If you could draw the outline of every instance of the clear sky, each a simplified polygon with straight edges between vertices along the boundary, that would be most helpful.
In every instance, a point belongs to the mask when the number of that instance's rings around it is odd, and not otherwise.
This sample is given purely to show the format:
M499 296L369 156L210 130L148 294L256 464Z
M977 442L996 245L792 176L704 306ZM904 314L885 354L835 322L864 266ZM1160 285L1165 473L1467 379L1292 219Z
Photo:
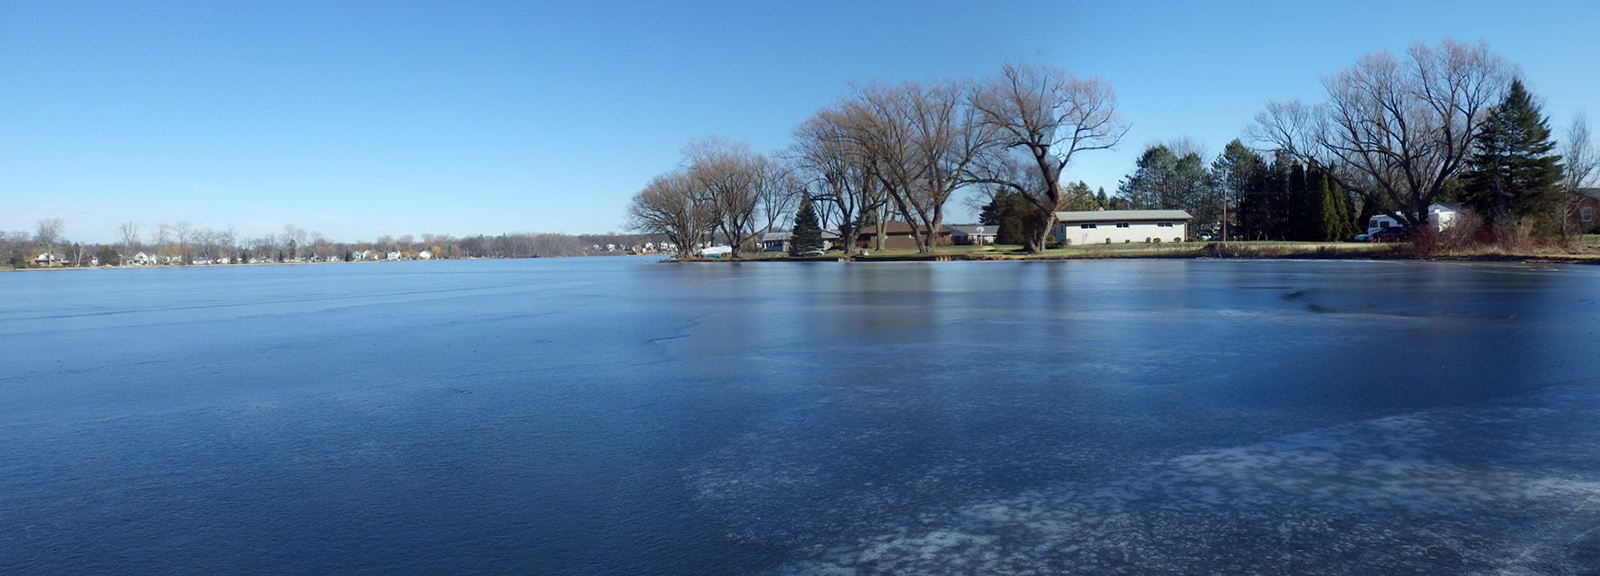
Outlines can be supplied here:
M1200 140L1215 154L1271 99L1321 99L1320 78L1349 66L1364 53L1450 38L1479 42L1519 65L1557 128L1585 109L1600 122L1600 1L1462 2L1393 0L1324 2L950 2L946 1L771 3L455 2L27 2L0 2L0 230L31 230L38 218L63 217L67 237L85 242L112 242L115 224L135 220L145 229L181 220L258 237L291 224L346 241L401 234L596 233L622 229L624 206L651 176L673 168L686 141L712 134L744 139L763 152L785 147L796 124L846 93L850 81L982 77L1010 61L1054 64L1111 81L1131 129L1119 151L1086 156L1067 176L1112 191L1146 143L1185 136ZM958 207L954 220L972 218Z

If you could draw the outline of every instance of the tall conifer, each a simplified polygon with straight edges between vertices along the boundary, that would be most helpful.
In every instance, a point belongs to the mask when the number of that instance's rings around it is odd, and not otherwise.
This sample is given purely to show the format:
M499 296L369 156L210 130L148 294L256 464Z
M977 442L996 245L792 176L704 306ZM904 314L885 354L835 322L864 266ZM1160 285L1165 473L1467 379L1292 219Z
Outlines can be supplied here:
M1514 81L1504 101L1496 108L1477 142L1477 150L1471 159L1470 168L1464 178L1464 196L1471 207L1488 222L1495 223L1508 216L1514 218L1548 216L1561 200L1560 185L1563 167L1559 155L1552 153L1556 146L1551 140L1547 120L1520 81Z
M820 225L812 203L808 197L802 197L801 204L797 211L792 229L789 254L796 256L812 250L822 250L823 244Z

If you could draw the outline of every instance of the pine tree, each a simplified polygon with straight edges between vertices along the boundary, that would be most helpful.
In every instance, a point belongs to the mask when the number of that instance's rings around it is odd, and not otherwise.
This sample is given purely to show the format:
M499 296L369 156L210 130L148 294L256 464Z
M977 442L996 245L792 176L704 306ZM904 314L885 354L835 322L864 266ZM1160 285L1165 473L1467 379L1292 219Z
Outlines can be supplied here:
M1019 194L1007 194L1001 209L995 244L1006 244L1026 245L1028 238L1039 238L1043 231L1037 229L1040 221L1037 207Z
M1317 222L1318 228L1314 239L1318 241L1335 241L1342 240L1346 231L1342 206L1335 195L1334 188L1323 171L1314 168L1308 175L1308 185L1316 196L1316 204L1319 212Z
M792 229L789 254L794 257L809 251L823 249L823 243L820 225L813 204L808 197L803 197L796 214Z
M1305 166L1296 162L1290 170L1286 190L1282 237L1287 240L1295 240L1299 241L1314 240L1320 232L1320 221L1321 215L1318 204L1321 198L1311 193Z
M1007 200L1011 193L1005 191L1001 191L993 196L990 201L981 208L979 215L979 223L986 225L999 225L1001 221L1001 215Z
M1552 153L1556 146L1551 140L1547 120L1520 81L1514 81L1505 99L1493 112L1477 142L1477 150L1471 159L1469 170L1465 176L1463 194L1470 206L1488 223L1502 223L1504 218L1548 217L1561 200L1560 185L1563 169L1560 156Z
M1252 177L1263 161L1258 155L1243 144L1238 138L1229 143L1211 166L1212 177L1218 188L1222 202L1227 205L1219 208L1226 213L1226 239L1239 234L1239 230L1228 230L1237 227L1240 220L1240 206L1244 203L1243 196L1249 190Z

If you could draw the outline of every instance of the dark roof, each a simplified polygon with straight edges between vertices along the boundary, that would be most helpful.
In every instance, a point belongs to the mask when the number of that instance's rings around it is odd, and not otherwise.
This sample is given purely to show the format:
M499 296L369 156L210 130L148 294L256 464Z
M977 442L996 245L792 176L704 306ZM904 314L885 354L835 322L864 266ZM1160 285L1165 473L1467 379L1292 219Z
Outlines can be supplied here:
M1600 201L1600 188L1581 188L1576 190L1577 193Z
M890 221L885 224L885 233L889 235L900 235L898 234L910 235L912 228L910 224L898 221ZM867 225L858 229L858 232L864 235L872 235L876 234L877 229L875 225ZM940 235L946 235L950 233L949 227L941 225ZM919 225L918 228L925 231L927 229Z
M1100 210L1098 211L1065 211L1056 213L1056 219L1063 223L1112 221L1193 220L1192 216L1184 210Z
M788 230L775 229L773 230L761 233L758 236L760 242L779 241L787 241L792 239L792 232ZM839 235L836 232L825 229L821 231L821 238L827 240L838 239Z
M980 235L996 235L999 229L999 225L975 224L952 224L945 227L951 230L955 233L971 236Z

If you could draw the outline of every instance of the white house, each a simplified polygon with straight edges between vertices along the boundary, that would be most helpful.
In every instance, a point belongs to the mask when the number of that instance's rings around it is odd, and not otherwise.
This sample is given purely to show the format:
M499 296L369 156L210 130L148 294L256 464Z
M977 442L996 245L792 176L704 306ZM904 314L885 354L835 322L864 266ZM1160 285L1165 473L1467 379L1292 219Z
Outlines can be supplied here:
M1194 218L1184 210L1101 210L1097 211L1068 211L1055 213L1058 223L1052 233L1057 240L1070 245L1172 242L1183 242L1188 236L1188 225Z
M395 261L400 259L402 255L401 252L395 251L391 251L386 254L385 259L391 261Z
M432 258L433 254L429 250L425 250L418 253L418 259L424 260L428 260Z

